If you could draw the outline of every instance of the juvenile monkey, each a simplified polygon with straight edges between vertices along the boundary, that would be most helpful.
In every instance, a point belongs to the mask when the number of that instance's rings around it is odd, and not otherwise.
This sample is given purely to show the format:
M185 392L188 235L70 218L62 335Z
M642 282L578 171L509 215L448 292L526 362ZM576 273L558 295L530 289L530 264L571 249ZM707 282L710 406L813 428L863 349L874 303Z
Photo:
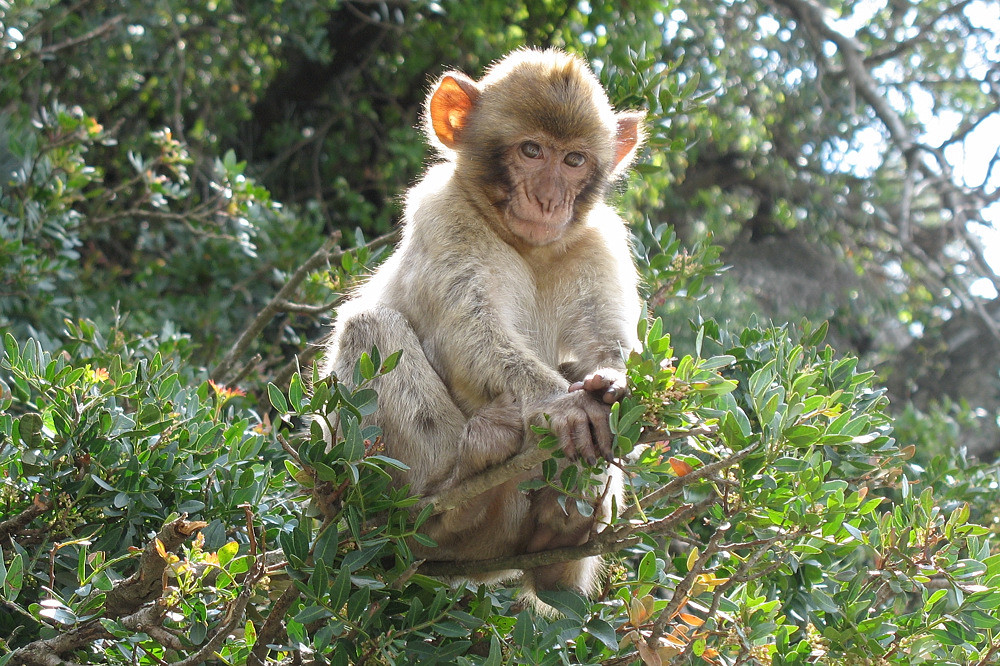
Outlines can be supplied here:
M625 393L624 356L639 344L634 331L641 311L625 223L604 201L612 181L628 167L642 141L641 112L615 113L596 77L581 59L556 50L519 50L494 64L479 82L453 70L440 77L426 103L426 132L443 156L407 194L402 239L397 249L340 310L322 372L350 381L356 360L375 346L384 354L403 350L397 368L375 382L380 407L368 420L382 428L387 454L410 466L395 479L421 496L441 492L537 443L531 424L548 424L569 459L611 460L610 406ZM413 547L418 556L436 560L476 560L583 544L596 526L610 517L612 500L621 503L621 479L613 469L592 519L561 509L551 491L519 492L518 479L499 485L464 506L432 518L423 529L438 543L438 548ZM592 594L597 581L599 557L524 571L524 586L529 590L565 587ZM507 578L516 572L499 572L483 579Z

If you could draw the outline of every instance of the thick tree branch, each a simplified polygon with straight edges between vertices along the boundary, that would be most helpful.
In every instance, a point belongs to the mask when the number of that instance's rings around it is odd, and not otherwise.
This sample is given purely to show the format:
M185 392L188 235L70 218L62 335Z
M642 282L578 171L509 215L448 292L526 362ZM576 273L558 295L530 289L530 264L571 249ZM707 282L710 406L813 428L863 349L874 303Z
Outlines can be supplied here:
M664 534L690 521L721 500L713 496L694 504L683 504L667 517L645 523L616 525L592 534L589 540L580 546L566 547L536 552L482 560L462 561L426 561L418 568L421 574L432 576L466 576L499 571L532 569L537 567L585 558L591 556L612 554L641 541L641 534Z
M114 638L96 618L72 628L52 638L38 640L14 651L8 663L26 666L77 666L72 662L66 661L60 655L80 649L98 640ZM134 632L145 632L153 635L160 626L166 611L164 604L157 602L143 607L130 615L117 619L121 625Z
M265 663L269 644L275 642L284 627L285 616L292 605L298 598L300 593L296 585L290 581L288 586L270 610L267 617L258 634L257 642L247 660L248 666L259 666Z
M417 506L421 508L429 504L434 504L433 516L459 507L470 500L499 485L537 467L552 456L554 449L529 448L500 464L489 468L478 474L467 479L457 486L437 494L425 496ZM660 441L669 441L685 437L712 434L715 430L707 428L696 428L691 430L671 431L646 430L640 438L639 443L650 443Z
M183 517L165 525L156 536L145 547L139 561L138 570L130 577L116 584L106 595L104 617L115 618L131 613L144 604L158 596L162 588L162 580L167 564L159 554L156 544L157 540L161 543L166 552L171 552L208 523L200 521L188 521Z

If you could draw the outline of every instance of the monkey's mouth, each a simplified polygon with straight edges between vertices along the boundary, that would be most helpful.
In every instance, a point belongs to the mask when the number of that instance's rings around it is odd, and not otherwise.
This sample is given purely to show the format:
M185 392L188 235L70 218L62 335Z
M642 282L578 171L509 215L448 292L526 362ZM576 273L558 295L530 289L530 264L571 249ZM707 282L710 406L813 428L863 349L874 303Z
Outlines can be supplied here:
M513 234L529 244L536 245L543 245L556 241L563 235L571 220L567 215L545 219L539 219L535 217L523 217L511 211L507 217L508 227Z

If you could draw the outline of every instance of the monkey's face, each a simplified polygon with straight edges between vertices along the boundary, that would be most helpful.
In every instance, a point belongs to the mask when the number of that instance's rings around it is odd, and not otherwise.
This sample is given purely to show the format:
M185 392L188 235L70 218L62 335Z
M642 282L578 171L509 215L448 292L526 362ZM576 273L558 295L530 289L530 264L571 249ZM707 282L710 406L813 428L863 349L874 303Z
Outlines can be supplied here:
M505 222L511 232L521 240L530 245L544 245L558 240L572 223L577 214L577 204L593 179L596 166L594 155L582 145L561 144L545 135L541 134L520 141L508 148L505 157L507 169Z
M448 72L441 78L427 102L428 135L457 159L453 177L478 207L486 221L510 242L536 247L557 241L603 197L612 179L627 167L641 141L640 113L615 114L600 83L582 59L557 51L519 51L496 63L478 83L458 72Z

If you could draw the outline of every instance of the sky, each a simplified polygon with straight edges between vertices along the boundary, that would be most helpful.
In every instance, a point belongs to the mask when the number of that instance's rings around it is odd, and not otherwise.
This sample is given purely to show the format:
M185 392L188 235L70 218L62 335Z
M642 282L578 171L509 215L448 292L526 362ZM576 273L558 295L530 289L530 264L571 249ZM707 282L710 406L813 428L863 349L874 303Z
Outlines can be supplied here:
M943 154L953 169L955 179L959 184L972 188L987 186L987 191L994 192L1000 185L1000 168L989 174L989 165L1000 153L1000 112L993 112L961 142L946 147ZM972 77L984 80L990 68L1000 65L1000 1L975 0L962 10L975 26L984 28L988 34L976 48L966 48L966 65ZM927 145L938 147L952 136L963 120L960 114L953 112L936 112L933 107L933 95L913 84L899 99L888 98L900 112L900 105L913 104L913 109L926 127L926 133L919 139ZM994 272L1000 274L1000 202L980 211L984 224L973 225L971 229L983 242L984 256ZM835 25L845 33L852 35L886 5L886 0L861 0L852 6L853 12L836 20ZM973 284L972 293L985 298L996 298L998 294L990 281L984 277ZM872 156L858 155L859 162L880 161L878 142L871 144L876 152Z

